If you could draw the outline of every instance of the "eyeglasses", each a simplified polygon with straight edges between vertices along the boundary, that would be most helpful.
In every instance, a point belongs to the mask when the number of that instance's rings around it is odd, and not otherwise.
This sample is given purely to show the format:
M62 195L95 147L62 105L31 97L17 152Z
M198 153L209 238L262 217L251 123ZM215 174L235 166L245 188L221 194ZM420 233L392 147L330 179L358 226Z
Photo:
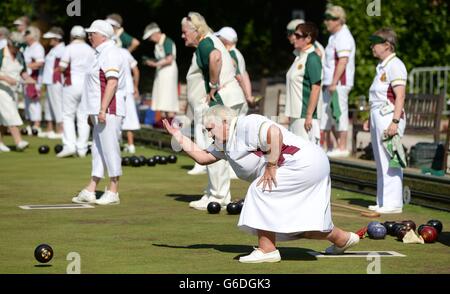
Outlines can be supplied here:
M295 32L295 30L287 30L286 34L287 32L287 36L290 36L294 34Z
M294 33L295 38L298 40L299 39L306 38L307 36L299 34L300 33Z

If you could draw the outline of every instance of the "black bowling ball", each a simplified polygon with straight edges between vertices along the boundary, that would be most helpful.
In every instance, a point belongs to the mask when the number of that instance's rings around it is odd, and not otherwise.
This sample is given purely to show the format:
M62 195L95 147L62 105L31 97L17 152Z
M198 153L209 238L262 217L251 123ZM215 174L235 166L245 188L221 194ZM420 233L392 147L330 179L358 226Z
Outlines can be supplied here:
M37 261L38 261L41 263L46 263L50 261L53 257L54 254L53 251L52 247L46 244L42 244L37 246L34 252L34 255Z
M159 155L155 155L154 157L153 155L153 159L154 159L156 163L159 163L160 157Z
M177 161L177 157L174 155L170 155L168 158L168 162L171 163L176 163Z
M427 226L428 225L435 228L438 234L440 234L442 232L443 226L442 222L438 220L430 220L427 222Z
M63 149L63 145L59 144L56 144L54 147L54 151L56 154L60 153Z
M133 155L130 159L130 162L131 166L136 167L140 167L141 165L140 159L138 157L134 156Z
M387 230L387 234L391 235L394 233L392 232L394 225L397 223L393 221L387 221L383 223L383 225L386 229Z
M168 161L166 156L160 156L158 163L163 165L167 164Z
M32 129L31 132L33 135L33 136L37 136L39 132L37 129Z
M50 149L48 145L43 145L38 148L38 152L41 154L45 154L49 153Z
M150 166L155 166L156 164L156 162L154 158L152 157L151 157L147 159L147 165Z
M137 158L139 158L141 166L145 165L147 162L147 160L145 156L140 156Z
M23 135L27 135L28 133L27 129L26 128L22 128L21 130L21 134Z
M123 157L122 160L122 166L129 166L130 164L130 157Z
M233 215L239 214L241 211L241 207L239 203L235 202L232 202L228 204L226 208L228 213L228 214Z
M207 207L207 211L211 214L217 214L219 213L221 209L221 205L217 202L210 202Z

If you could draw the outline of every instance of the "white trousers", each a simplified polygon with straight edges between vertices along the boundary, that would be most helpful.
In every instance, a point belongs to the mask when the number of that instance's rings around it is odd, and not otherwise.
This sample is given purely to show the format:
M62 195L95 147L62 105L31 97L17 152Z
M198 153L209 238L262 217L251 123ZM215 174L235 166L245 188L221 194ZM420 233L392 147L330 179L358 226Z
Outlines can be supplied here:
M393 118L393 113L381 116L379 107L375 109L371 109L370 116L370 127L372 147L377 168L377 203L380 207L397 208L401 208L403 205L403 186L402 182L403 178L403 172L401 168L389 168L389 155L382 144L382 138L383 132L387 129ZM399 124L398 131L399 135L402 136L405 128L405 120L401 119Z
M305 122L305 119L301 118L290 118L289 130L293 133L302 138L313 143L314 144L319 145L320 143L320 128L319 123L317 119L313 119L312 122L312 128L308 133L306 130L304 126Z
M61 83L47 85L47 98L45 102L45 109L44 107L45 117L44 115L46 121L54 121L57 123L63 123L63 106L62 108L63 100L63 87Z
M339 98L339 103L341 114L338 124L333 118L330 105L332 97L325 86L322 92L323 92L323 97L322 114L321 118L320 127L323 130L331 130L332 125L336 125L336 131L347 131L349 123L348 110L348 97L351 87L338 85L336 88Z
M93 134L92 157L92 176L100 178L104 178L104 171L106 166L109 178L123 175L122 174L120 146L119 142L121 126L123 117L114 115L106 114L106 123L98 123L98 115L90 115L91 122L93 123Z
M62 106L64 127L63 140L64 148L73 151L77 150L81 153L85 153L87 149L90 132L90 128L87 122L88 115L84 114L80 106L83 89L82 85L77 84L66 87L63 88L63 102ZM76 133L77 128L78 132L78 139ZM75 119L76 121L76 128L75 127Z
M42 110L41 106L40 99L38 99L34 100L25 95L25 116L27 120L34 122L40 122L42 119Z

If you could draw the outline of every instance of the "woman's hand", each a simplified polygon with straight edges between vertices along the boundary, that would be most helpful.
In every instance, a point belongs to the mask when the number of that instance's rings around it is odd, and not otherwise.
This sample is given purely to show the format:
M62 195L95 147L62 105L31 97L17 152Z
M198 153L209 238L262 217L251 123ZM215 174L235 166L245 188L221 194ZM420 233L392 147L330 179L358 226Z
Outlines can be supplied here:
M106 112L104 111L100 111L99 116L98 114L98 119L99 123L105 124L106 122Z
M206 98L206 103L209 104L211 100L216 101L215 97L215 93L219 90L217 89L211 89L209 93Z
M147 66L152 67L157 67L156 61L155 63L153 60L148 60L145 62Z
M277 188L276 176L277 166L275 165L271 165L269 162L266 166L264 173L260 180L258 181L257 186L259 186L262 182L263 184L262 190L265 191L267 185L269 187L269 191L272 191L272 182L275 188L276 186Z
M365 120L363 123L363 130L367 132L371 130L370 129L369 120Z
M396 124L392 122L391 122L387 129L384 131L386 135L389 135L387 136L392 137L396 135L398 131L398 124Z
M165 128L168 132L171 135L175 137L181 134L181 132L180 127L174 124L175 125L171 125L168 121L167 119L163 119L163 121L162 121Z
M307 132L311 131L312 127L312 117L308 117L308 115L305 120L304 127Z

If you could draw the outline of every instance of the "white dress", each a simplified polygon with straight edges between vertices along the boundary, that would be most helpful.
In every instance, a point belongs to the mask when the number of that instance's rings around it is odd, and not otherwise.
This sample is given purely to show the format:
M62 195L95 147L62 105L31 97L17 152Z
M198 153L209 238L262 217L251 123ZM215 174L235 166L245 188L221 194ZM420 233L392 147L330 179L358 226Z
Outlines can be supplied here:
M331 191L330 170L328 158L321 148L295 135L279 125L262 116L253 114L248 116L234 119L230 127L230 136L225 148L213 144L207 150L217 158L228 160L231 166L239 178L251 182L245 200L238 224L238 228L256 235L258 230L275 232L277 241L297 239L299 234L306 231L315 231L330 232L333 228L331 216L330 197ZM272 187L272 191L262 191L262 185L256 186L265 169L266 160L264 153L260 150L267 150L267 130L272 125L276 125L281 129L283 136L283 149L276 175L277 187Z
M154 55L157 60L163 59L170 54L173 56L173 60L171 64L163 67L158 67L156 70L153 86L152 99L152 110L156 111L173 112L179 112L178 93L178 70L176 62L176 48L175 43L164 34L163 33L158 44L155 45Z

